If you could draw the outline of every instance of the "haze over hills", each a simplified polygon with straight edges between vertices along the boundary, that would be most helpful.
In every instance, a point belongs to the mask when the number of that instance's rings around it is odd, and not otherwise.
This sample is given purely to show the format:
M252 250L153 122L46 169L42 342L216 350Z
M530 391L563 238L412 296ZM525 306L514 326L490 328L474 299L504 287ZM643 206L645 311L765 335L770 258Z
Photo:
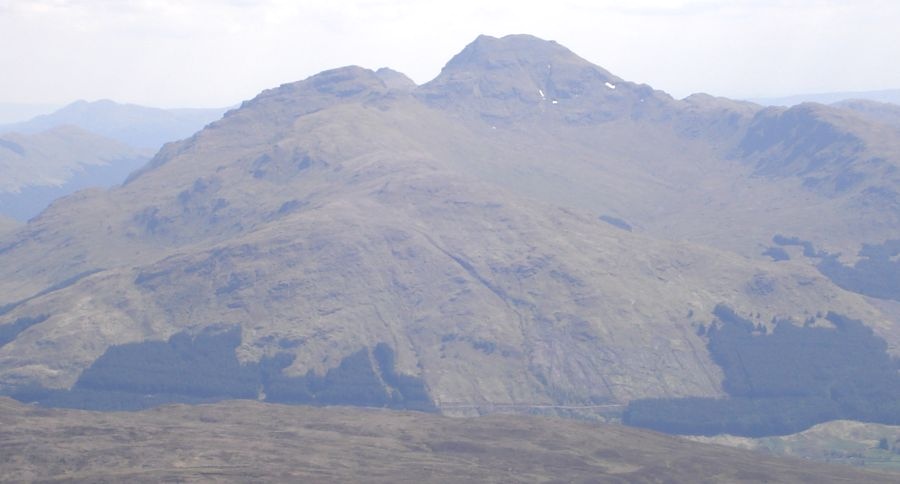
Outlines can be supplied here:
M65 125L73 125L102 136L113 139L137 149L158 150L164 143L185 138L222 116L227 108L213 109L162 109L129 104L122 104L109 100L100 100L91 102L79 100L49 114L40 115L27 121L4 125L0 125L0 132L17 132L30 134Z
M74 126L61 126L33 134L10 133L0 134L0 171L3 175L0 185L0 212L23 221L37 214L56 198L90 186L108 186L121 182L128 173L143 165L149 158L147 150L139 150Z
M900 227L900 130L844 108L808 104L785 109L698 95L683 100L617 77L557 44L528 36L480 37L450 60L436 79L416 88L397 73L346 66L265 91L188 139L167 145L120 188L82 192L63 198L0 243L0 391L26 401L87 408L140 408L163 402L247 398L286 403L366 405L477 415L501 408L615 416L628 404L633 423L704 433L682 405L701 403L722 411L718 429L745 428L744 418L759 419L758 429L781 434L833 418L895 419L900 328L884 301L890 301ZM737 352L746 363L743 375L728 356Z
M174 141L187 137L222 115L225 109L186 109L166 110L104 101L91 102L78 101L52 113L39 116L28 121L0 126L0 164L4 177L0 185L0 212L23 221L36 215L55 199L89 187L108 187L121 183L129 173L143 165L165 142Z
M0 190L7 192L17 192L30 185L45 185L62 184L73 175L80 165L98 165L121 159L141 157L141 152L115 141L110 140L73 126L63 126L32 135L13 133L0 135L0 154L4 176L0 183Z
M59 105L49 104L17 103L13 102L0 102L0 125L15 123L27 120L40 115L49 113L59 108Z
M833 92L825 93L805 94L771 98L755 98L750 100L763 105L778 106L791 106L808 102L813 102L825 104L830 104L837 103L848 100L853 100L858 99L883 103L900 104L900 89L887 89L889 90L867 91Z

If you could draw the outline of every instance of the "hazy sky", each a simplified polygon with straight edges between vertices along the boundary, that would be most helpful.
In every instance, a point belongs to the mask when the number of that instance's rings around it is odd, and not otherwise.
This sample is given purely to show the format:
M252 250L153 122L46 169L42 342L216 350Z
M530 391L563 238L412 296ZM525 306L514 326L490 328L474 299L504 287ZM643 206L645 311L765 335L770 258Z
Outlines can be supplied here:
M325 69L351 64L372 68L387 66L402 71L421 84L433 78L453 55L481 33L498 36L514 33L528 33L563 44L581 56L629 80L650 84L679 98L696 91L732 97L764 97L803 93L900 88L900 2L893 0L755 0L719 1L607 0L501 1L455 0L430 1L368 0L339 1L243 0L0 0L0 102L57 103L104 98L160 107L230 105L254 96L259 90L302 79Z

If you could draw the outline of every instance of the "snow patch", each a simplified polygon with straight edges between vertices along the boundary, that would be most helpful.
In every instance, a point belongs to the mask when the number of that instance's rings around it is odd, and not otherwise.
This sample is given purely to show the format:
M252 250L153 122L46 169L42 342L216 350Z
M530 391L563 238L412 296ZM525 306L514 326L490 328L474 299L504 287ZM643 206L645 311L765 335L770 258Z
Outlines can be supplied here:
M540 88L538 91L542 99L545 99L545 95L543 91Z
M610 89L616 89L616 86L613 84L607 81L606 83L605 81L605 86L609 88Z
M558 104L558 101L556 100L552 100L552 104Z

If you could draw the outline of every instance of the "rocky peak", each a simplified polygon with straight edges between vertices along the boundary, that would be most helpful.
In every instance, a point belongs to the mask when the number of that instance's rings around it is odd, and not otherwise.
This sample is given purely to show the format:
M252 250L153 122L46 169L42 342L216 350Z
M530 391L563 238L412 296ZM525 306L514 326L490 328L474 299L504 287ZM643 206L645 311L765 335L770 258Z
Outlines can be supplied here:
M506 68L515 66L542 65L549 63L575 63L595 67L566 48L554 41L543 40L530 35L511 35L500 38L485 35L481 35L468 45L448 62L442 71L442 76L460 71L467 71L483 69L489 70Z
M416 88L417 86L414 81L404 74L395 70L385 67L383 67L374 72L384 83L390 90L406 91L410 91Z
M436 79L422 86L417 92L430 104L442 107L459 107L473 109L484 118L493 122L509 121L537 115L543 116L556 114L571 122L593 122L606 121L647 109L642 103L656 104L659 99L671 99L665 94L656 92L647 86L629 83L580 57L554 41L547 41L528 35L514 35L498 38L482 35L449 61Z
M226 117L249 111L265 111L266 115L282 121L285 115L290 119L342 102L357 102L371 96L376 97L385 93L388 89L384 81L371 70L356 66L347 66L321 72L301 81L284 84L276 88L265 90L250 101L244 102L240 108L229 113Z

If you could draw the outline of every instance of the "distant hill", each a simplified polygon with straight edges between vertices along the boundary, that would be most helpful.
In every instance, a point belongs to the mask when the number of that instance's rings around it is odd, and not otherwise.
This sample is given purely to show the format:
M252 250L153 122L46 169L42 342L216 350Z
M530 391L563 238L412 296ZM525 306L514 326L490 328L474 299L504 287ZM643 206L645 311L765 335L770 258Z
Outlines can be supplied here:
M121 183L129 173L144 164L149 158L149 150L136 149L119 142L90 132L78 127L67 125L32 134L10 133L0 134L0 172L4 173L0 181L0 213L24 221L40 212L53 200L82 188L93 187L105 187Z
M77 101L52 113L38 116L28 121L0 126L0 133L7 132L35 133L63 125L73 125L139 149L157 150L164 143L186 138L223 115L227 108L205 109L164 109L117 103L109 100L92 101Z
M226 109L158 109L104 100L93 102L78 101L52 113L38 116L28 121L0 126L0 164L3 168L4 177L0 182L0 212L23 221L36 215L55 199L81 189L91 187L108 187L122 182L128 174L140 167L165 143L186 138L221 116Z
M791 106L807 102L813 102L825 104L831 104L847 100L858 99L867 100L885 103L900 104L900 89L890 89L892 90L835 92L825 93L801 94L781 97L767 98L753 98L749 100L759 104L771 106Z

